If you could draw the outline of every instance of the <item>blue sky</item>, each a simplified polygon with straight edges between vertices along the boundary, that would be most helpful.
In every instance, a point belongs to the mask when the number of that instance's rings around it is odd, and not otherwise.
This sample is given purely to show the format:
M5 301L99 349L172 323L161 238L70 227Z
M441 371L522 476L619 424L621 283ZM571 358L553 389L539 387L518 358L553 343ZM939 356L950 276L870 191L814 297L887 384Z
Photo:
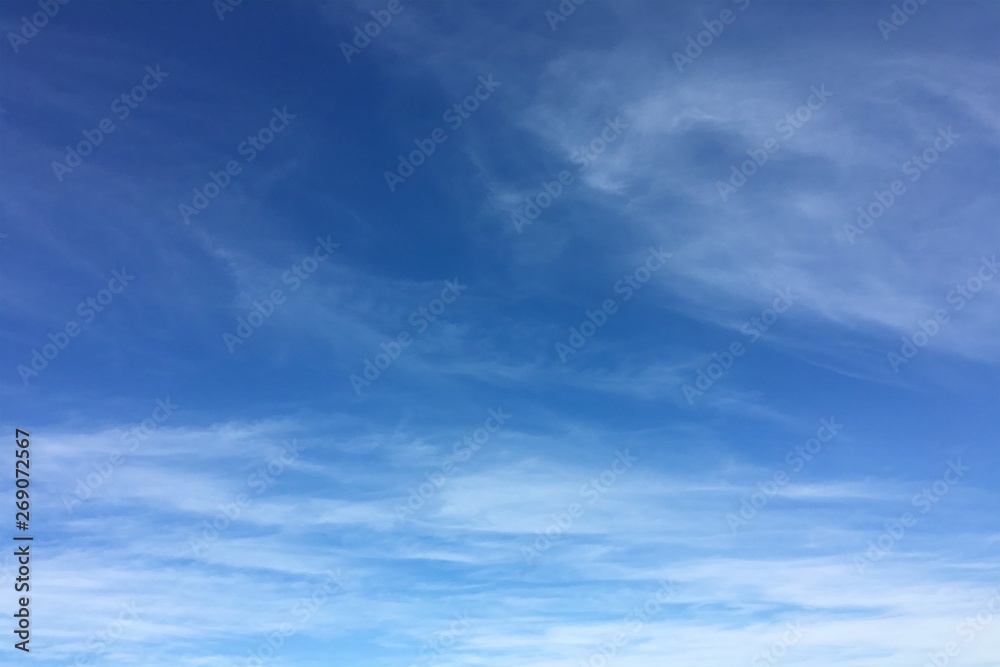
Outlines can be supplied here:
M2 423L32 432L32 640L30 657L4 644L4 658L40 665L355 666L642 667L647 665L905 667L935 663L988 667L1000 662L998 425L1000 81L997 56L1000 6L992 2L512 2L70 2L63 4L4 2L0 90ZM12 556L1 560L5 610L14 606Z

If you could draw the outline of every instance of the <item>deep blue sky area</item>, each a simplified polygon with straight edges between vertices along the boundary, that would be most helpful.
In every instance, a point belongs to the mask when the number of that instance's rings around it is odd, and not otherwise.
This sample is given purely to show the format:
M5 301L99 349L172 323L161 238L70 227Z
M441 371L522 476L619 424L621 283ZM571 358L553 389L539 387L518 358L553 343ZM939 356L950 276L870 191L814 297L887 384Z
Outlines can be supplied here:
M998 389L1000 274L1000 4L988 1L463 2L438 0L178 1L40 0L0 4L0 422L31 432L32 634L29 655L4 640L3 661L37 665L465 667L733 667L914 667L945 655L966 667L995 667L1000 660ZM0 555L3 616L14 613L15 558ZM13 515L14 485L1 494Z

